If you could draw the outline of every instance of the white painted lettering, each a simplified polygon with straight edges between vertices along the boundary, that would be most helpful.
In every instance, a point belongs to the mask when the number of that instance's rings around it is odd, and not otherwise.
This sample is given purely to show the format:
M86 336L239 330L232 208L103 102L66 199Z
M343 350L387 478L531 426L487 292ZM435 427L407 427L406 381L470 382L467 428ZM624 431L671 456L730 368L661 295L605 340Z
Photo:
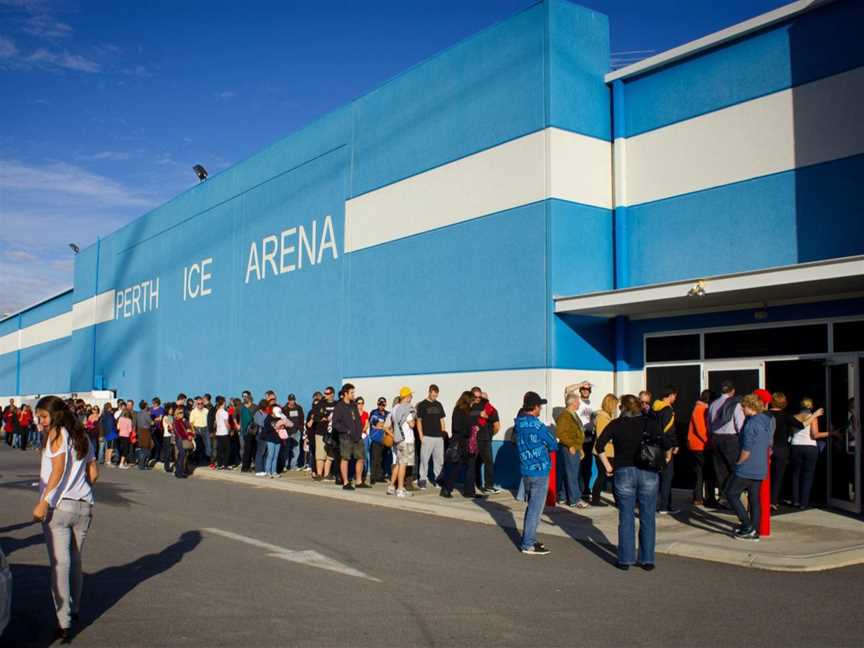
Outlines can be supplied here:
M308 237L307 239L305 228L301 225L299 229L299 243L298 268L303 268L303 251L305 247L311 265L315 265L316 261L315 262L316 257L315 253L316 241L317 221L313 221L312 226L311 245Z
M205 267L211 265L214 258L210 257L201 262L201 289L200 291L202 296L211 294L212 289L205 286L206 281L212 278L212 274L206 271Z
M155 291L154 289L154 285L152 280L148 282L149 284L149 310L158 309L159 303L159 278L157 277L155 281ZM155 305L153 304L155 299Z
M326 215L322 229L321 242L318 249L317 264L321 263L323 254L325 249L331 249L334 261L338 256L337 247L336 247L334 230L332 222L331 215Z
M250 273L254 270L257 281L261 279L261 273L259 263L256 243L253 241L250 247L249 257L248 257L245 283L249 284Z
M297 228L295 227L294 227L281 231L280 244L281 249L280 254L280 274L283 273L294 271L296 266L293 264L286 264L286 257L290 254L294 254L296 249L294 244L289 245L286 241L286 239L296 234Z
M133 315L141 313L139 299L140 301L141 286L136 284L132 288L132 298L133 306L132 311Z
M123 306L124 300L124 295L123 291L116 291L115 306L115 319L119 318L121 310Z
M278 247L278 238L274 235L266 236L262 241L262 264L263 268L262 277L266 279L266 264L269 263L272 269L274 276L278 274L275 258ZM272 245L272 249L268 251L268 243Z
M124 309L123 311L124 315L124 319L132 316L131 307L132 287L124 289Z

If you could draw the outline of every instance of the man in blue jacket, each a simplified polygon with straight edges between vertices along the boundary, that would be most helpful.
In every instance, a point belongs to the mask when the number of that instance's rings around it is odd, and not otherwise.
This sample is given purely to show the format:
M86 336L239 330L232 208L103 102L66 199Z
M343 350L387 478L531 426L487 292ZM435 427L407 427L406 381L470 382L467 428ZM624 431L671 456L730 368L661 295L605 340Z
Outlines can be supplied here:
M523 399L523 406L515 420L516 441L520 459L521 473L527 504L523 525L523 534L520 548L522 553L530 555L546 555L550 551L541 543L536 541L536 532L545 503L551 462L549 454L557 449L557 441L545 424L538 419L542 406L548 402L534 392L527 392Z

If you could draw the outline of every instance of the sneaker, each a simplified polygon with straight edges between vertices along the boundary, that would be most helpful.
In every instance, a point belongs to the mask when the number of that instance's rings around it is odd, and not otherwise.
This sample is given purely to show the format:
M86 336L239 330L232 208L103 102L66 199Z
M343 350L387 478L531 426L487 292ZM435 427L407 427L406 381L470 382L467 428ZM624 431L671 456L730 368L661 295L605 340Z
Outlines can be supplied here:
M539 542L535 543L533 547L526 548L522 548L521 551L523 554L530 555L546 555L550 553L549 549Z
M364 482L359 482L355 487L359 489L370 489L371 487L370 485Z
M447 490L442 487L439 493L440 496L444 498L451 498L453 497L451 491Z
M754 527L750 529L740 529L732 536L736 539L747 540L758 542L760 538L758 533Z
M343 490L348 491L354 491L355 489L356 488L349 483L348 483L342 486L342 488Z
M427 483L424 481L418 481L417 484L417 488L420 490L427 490Z
M408 492L404 489L400 489L396 491L396 497L402 498L411 497L412 493Z
M256 471L255 476L259 477L263 477L267 475L266 474L265 472L257 472Z
M324 480L325 479L321 476L316 474L311 476L314 481L320 482Z
M388 495L392 495L396 494L396 490L393 486L388 484L386 491L387 496Z
M670 515L676 515L681 513L681 510L673 507L674 508L669 509L666 513Z
M575 504L575 508L580 509L586 509L591 507L591 505L587 502L580 500Z
M651 563L642 563L640 566L642 570L647 571L649 572L654 570L655 569L655 565Z

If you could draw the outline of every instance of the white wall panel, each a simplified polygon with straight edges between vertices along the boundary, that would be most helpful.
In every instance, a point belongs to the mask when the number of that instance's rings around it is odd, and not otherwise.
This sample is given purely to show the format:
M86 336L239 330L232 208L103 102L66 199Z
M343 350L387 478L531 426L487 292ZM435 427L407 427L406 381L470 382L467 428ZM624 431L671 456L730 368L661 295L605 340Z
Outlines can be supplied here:
M433 383L438 385L441 391L439 397L448 415L447 424L449 429L452 410L462 391L477 385L487 392L493 405L498 409L501 420L501 431L496 438L500 440L509 438L514 419L526 391L535 391L549 400L549 405L544 408L541 418L547 422L552 422L553 410L564 406L564 386L587 379L594 384L594 397L598 408L603 396L613 390L613 372L550 369L528 369L519 370L444 373L378 377L348 378L344 381L356 385L357 395L365 398L367 409L373 409L378 397L383 396L388 399L388 410L392 404L392 400L402 386L407 386L415 391L414 404L426 397L428 386Z
M552 128L522 137L351 199L346 203L345 250L351 252L552 197L611 209L611 144L601 140Z
M76 330L113 320L114 316L114 306L115 290L112 289L99 294L74 304L72 312L72 329Z
M848 72L762 97L677 123L615 143L616 154L627 152L623 160L616 162L616 197L618 204L634 205L864 153L864 121L859 116L864 100L864 67Z
M36 324L21 329L21 348L25 348L67 337L71 335L73 318L71 310L60 315L45 320Z

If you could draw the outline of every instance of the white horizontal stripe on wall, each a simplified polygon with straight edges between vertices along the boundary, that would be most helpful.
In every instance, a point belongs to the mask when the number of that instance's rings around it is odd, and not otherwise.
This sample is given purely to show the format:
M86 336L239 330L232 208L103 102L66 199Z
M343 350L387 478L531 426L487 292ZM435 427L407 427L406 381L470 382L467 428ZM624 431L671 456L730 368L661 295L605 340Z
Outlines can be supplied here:
M859 114L864 101L864 68L857 69L749 101L615 142L616 205L635 205L854 155L864 153L864 122Z
M113 289L74 304L72 310L18 330L0 337L0 354L10 353L26 348L68 337L76 330L113 320L114 316L114 302L115 292Z
M77 330L109 321L114 320L114 308L115 290L112 289L99 294L84 300L73 305L73 320L72 329Z
M21 333L19 329L10 333L0 336L0 355L17 351L20 347Z
M367 411L374 409L378 398L384 396L388 401L388 410L392 409L392 400L404 385L414 390L414 405L426 397L429 384L436 384L440 389L439 399L445 407L447 430L451 429L451 414L456 402L463 391L479 386L488 394L492 404L498 409L501 421L501 429L496 438L500 440L509 439L513 421L526 391L534 391L550 401L544 409L541 418L548 423L552 422L554 412L564 406L564 387L586 379L594 384L594 400L598 409L604 395L612 391L614 376L612 372L552 369L525 369L517 370L463 372L356 378L346 378L344 382L353 384L356 388L356 395L364 397Z
M549 198L556 198L611 209L611 143L551 127L511 141L351 199L346 203L345 250L351 252Z
M68 311L60 315L49 318L41 322L25 327L21 329L20 348L22 349L53 341L70 336L72 331L72 312Z

